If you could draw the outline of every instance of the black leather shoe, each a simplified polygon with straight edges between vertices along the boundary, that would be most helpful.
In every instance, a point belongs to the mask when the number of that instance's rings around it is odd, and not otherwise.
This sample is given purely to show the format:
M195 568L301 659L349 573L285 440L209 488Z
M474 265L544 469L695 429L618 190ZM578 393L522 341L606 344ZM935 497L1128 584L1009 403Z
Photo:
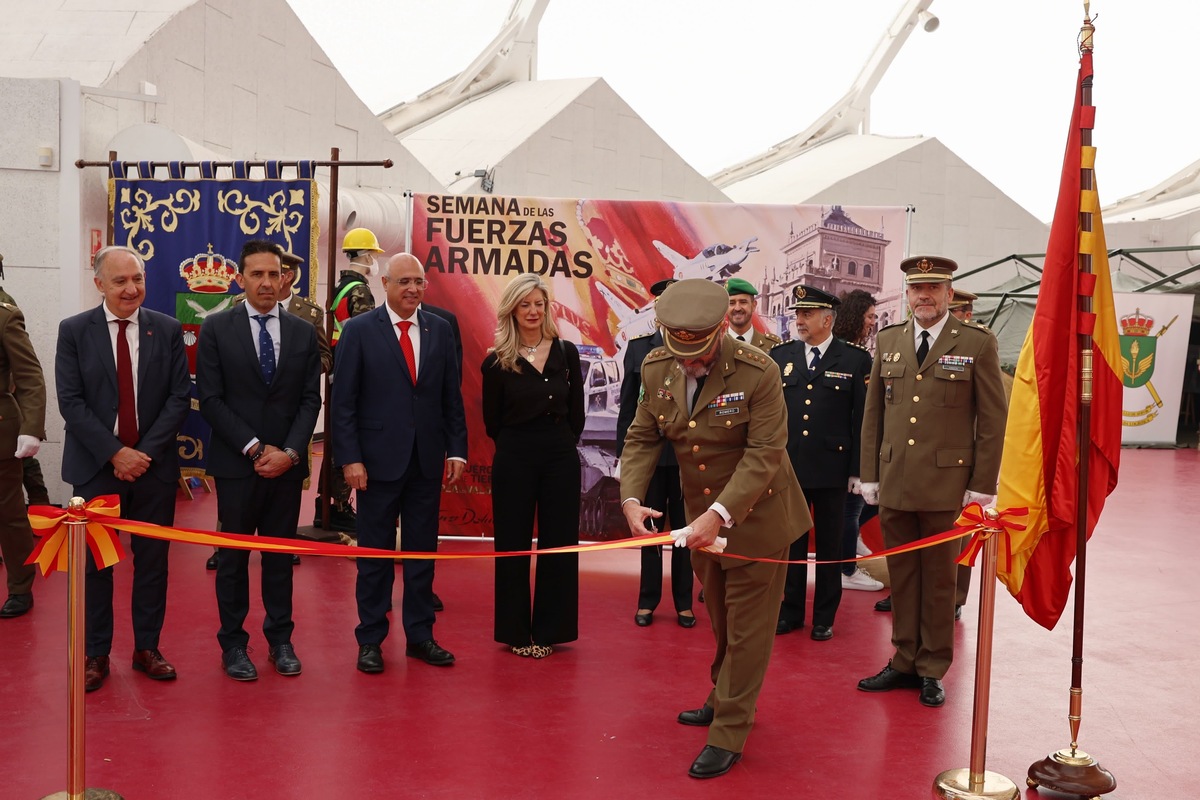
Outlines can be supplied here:
M697 601L704 604L705 598L705 593L702 587L698 593Z
M741 754L710 745L706 745L692 764L688 771L689 776L702 779L716 777L727 773L741 758Z
M432 593L432 607L435 612L444 612L444 605L440 598L436 593Z
M455 656L439 646L436 640L431 639L417 644L410 644L406 646L406 656L416 658L435 666L449 666L455 662Z
M892 597L890 595L874 603L874 607L876 611L885 612L892 612Z
M635 615L635 622L638 627L647 627L651 625L653 621L653 611L648 611L643 613L639 610Z
M357 669L362 672L370 674L380 673L384 671L384 661L382 655L380 645L368 644L360 646L357 659Z
M963 605L957 603L955 607L954 618L956 621L961 620Z
M900 672L892 668L890 664L874 676L860 680L857 689L868 692L884 692L899 688L919 688L922 680L916 675Z
M943 686L940 680L932 677L921 677L920 703L928 707L939 707L943 705L945 701L945 694Z
M818 641L827 641L833 637L833 631L831 626L823 625L814 625L811 632L811 639Z
M686 615L678 612L677 617L677 621L680 626L686 628L693 628L697 623L696 617L693 615Z
M257 670L248 655L245 647L234 647L228 648L222 655L222 660L225 673L232 679L240 681L252 681L257 679Z
M211 556L207 560L205 565L207 570L214 571L218 568L218 551L214 550Z
M277 673L286 676L296 676L301 674L302 669L300 661L296 655L293 646L289 643L284 643L271 648L269 652L268 661L274 665Z
M89 693L99 689L103 684L105 679L110 673L109 656L87 656L85 660L85 692Z
M784 619L779 619L775 631L776 635L784 635L804 628L804 622L795 622Z
M700 708L681 712L677 717L677 721L682 724L692 726L709 726L713 722L714 716L714 709L706 704Z
M15 594L9 595L6 601L0 609L0 618L13 618L21 616L31 610L34 604L32 593L26 593L24 594Z
M301 562L300 556L297 554L292 554L291 561L293 566L299 565Z

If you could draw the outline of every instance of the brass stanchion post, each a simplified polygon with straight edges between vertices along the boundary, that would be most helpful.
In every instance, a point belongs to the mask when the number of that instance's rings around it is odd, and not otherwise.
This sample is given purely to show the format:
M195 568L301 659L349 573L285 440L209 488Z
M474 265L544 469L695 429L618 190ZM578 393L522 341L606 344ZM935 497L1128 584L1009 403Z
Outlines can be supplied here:
M85 707L85 609L86 535L87 521L83 514L85 503L82 497L72 497L68 505L71 517L68 523L68 646L69 690L68 791L53 794L42 800L123 800L121 795L106 789L86 788Z
M996 563L999 529L988 527L984 532L983 565L980 576L977 652L970 761L969 768L952 769L940 773L934 781L933 796L939 800L1017 800L1019 794L1015 783L1005 776L985 770L990 694L990 683L996 584ZM985 509L986 518L993 522L999 517L995 509Z

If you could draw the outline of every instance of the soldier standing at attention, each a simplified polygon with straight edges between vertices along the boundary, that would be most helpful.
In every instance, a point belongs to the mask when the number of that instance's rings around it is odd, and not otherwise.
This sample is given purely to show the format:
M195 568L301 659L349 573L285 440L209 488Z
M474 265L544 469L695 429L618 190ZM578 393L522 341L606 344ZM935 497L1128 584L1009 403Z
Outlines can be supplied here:
M985 506L994 503L1007 411L995 337L976 325L966 325L948 314L955 261L933 255L905 259L901 265L906 274L906 299L913 315L907 321L880 330L867 394L861 448L862 495L867 503L878 504L885 547L894 548L952 528L963 507L973 501ZM899 688L919 688L921 704L938 708L946 699L941 682L953 658L954 606L958 541L887 557L892 589L894 655L879 673L858 682L861 691L881 692Z
M756 311L758 290L749 282L741 278L730 278L724 286L729 298L727 315L729 323L728 334L736 340L749 343L767 353L782 341L779 337L772 333L759 332L753 328L753 318Z

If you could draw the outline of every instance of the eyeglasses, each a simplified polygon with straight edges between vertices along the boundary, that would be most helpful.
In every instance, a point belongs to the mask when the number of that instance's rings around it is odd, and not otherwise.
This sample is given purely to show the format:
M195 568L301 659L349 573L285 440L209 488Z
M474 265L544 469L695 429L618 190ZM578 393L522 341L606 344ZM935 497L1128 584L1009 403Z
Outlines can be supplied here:
M399 279L389 279L389 283L393 283L403 288L414 287L419 289L424 288L428 282L425 278L401 278Z

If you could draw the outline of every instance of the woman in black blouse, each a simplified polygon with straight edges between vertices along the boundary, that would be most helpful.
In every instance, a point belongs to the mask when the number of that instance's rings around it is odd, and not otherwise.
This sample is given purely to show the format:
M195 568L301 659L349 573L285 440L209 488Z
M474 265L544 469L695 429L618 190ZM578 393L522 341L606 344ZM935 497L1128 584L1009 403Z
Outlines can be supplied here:
M584 396L579 356L575 345L559 338L549 314L549 287L538 275L526 273L509 284L500 298L494 346L482 364L482 409L487 434L495 441L496 449L492 467L492 495L495 547L497 552L530 550L536 516L539 549L577 544L580 507L580 464L576 447L584 425ZM530 557L504 557L495 559L495 640L508 645L514 654L542 659L553 652L552 645L578 639L578 556L572 553L537 557L534 593L530 597Z

